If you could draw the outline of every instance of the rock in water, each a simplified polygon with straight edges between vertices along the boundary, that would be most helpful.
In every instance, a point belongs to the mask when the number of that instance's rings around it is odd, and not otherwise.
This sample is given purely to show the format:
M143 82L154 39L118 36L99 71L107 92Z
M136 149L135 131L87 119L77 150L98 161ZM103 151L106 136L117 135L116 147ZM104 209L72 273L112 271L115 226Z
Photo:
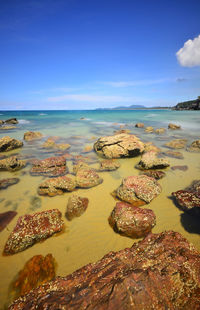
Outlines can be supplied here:
M178 165L176 166L172 166L171 168L172 170L176 170L187 171L188 170L188 166L186 165Z
M160 169L168 167L170 165L168 160L162 158L158 158L157 156L157 152L151 151L148 152L143 154L140 161L136 166L136 168L144 170L153 169Z
M166 130L165 128L159 128L155 130L155 133L158 134L163 134L167 131Z
M38 192L39 195L46 195L51 196L60 195L64 193L65 192L70 192L76 189L76 181L74 176L72 175L67 175L65 176L64 176L53 178L48 179L43 182L39 185Z
M99 170L102 171L112 171L118 169L120 167L120 163L118 162L119 161L106 159L100 162L100 166Z
M181 127L182 126L171 123L169 123L168 125L168 129L177 130L177 129L181 129Z
M51 235L62 230L64 224L61 218L62 214L58 209L54 209L36 213L32 215L27 214L23 216L19 217L16 225L13 231L10 235L8 239L4 248L4 254L14 254L22 251L36 243L51 236Z
M3 189L5 189L10 186L18 183L19 182L19 178L8 178L6 179L0 179L0 190Z
M94 169L90 168L79 168L76 175L76 181L77 187L82 188L90 188L98 185L102 183L103 181L103 180Z
M3 231L3 230L11 221L17 214L17 212L13 211L7 211L9 212L0 213L0 232Z
M163 145L165 146L172 149L180 149L184 148L187 142L187 139L174 139L176 140L171 140L171 141Z
M196 140L191 143L191 144L186 150L190 152L200 152L200 140Z
M165 172L157 170L146 170L148 171L143 171L139 174L147 175L147 176L155 178L157 180L162 178L166 175Z
M0 160L0 170L16 171L21 169L25 167L26 163L26 161L18 159L17 156L10 156L12 157L8 157L4 159Z
M144 128L144 123L136 123L135 126L137 128Z
M69 197L67 206L66 215L66 216L68 220L72 220L74 217L78 217L82 215L84 213L88 206L89 201L88 198L84 198L80 197L79 196L74 194L70 197Z
M25 141L29 141L41 139L43 135L39 132L34 132L30 131L25 133L24 134L24 139Z
M66 160L64 156L61 156L57 157L53 157L47 158L43 160L33 160L33 166L31 170L30 169L30 174L33 175L37 176L37 175L54 176L60 176L66 174L67 172Z
M118 202L112 212L109 218L109 222L116 232L118 232L126 236L134 238L138 238L146 236L156 224L156 219L155 215L153 211L149 209L143 209L124 202Z
M134 244L131 248L127 248L118 252L111 252L104 256L101 260L96 263L89 264L71 274L65 277L58 277L15 301L10 305L9 310L22 310L49 309L53 310L62 309L78 310L82 309L93 310L126 310L143 310L149 309L153 310L170 309L199 309L200 301L200 278L199 274L200 270L200 253L184 238L178 233L171 231L158 234L154 234L150 233L144 240Z
M18 124L19 123L17 119L16 118L13 118L5 120L5 123L14 124Z
M19 148L23 146L23 142L20 141L16 139L12 138L8 136L7 136L0 138L0 152L4 152L9 151L14 149Z
M169 151L171 150L163 152L162 151L162 155L167 156L173 158L183 159L184 158L182 153L177 151Z
M145 132L148 133L153 133L154 132L154 128L152 126L148 126L145 128Z
M94 145L94 148L97 153L106 157L107 158L133 157L137 156L140 154L144 151L144 143L139 140L136 136L128 134L120 134L118 135L101 137Z
M117 197L124 201L128 202L132 204L137 205L137 202L142 200L142 202L148 203L160 194L162 189L161 188L160 184L153 178L149 177L145 175L140 175L138 176L130 176L122 180L122 184L120 185L116 191L116 193Z

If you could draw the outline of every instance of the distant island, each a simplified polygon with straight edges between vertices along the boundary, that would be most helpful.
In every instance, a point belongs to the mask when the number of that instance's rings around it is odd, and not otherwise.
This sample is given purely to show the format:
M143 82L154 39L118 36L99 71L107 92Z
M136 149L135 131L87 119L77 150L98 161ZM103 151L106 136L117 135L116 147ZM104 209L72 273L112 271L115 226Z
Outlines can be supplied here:
M98 108L95 110L128 110L143 109L170 109L170 107L158 107L160 106L152 107L146 107L143 105L133 105L126 107L127 106L122 106L111 108Z
M187 101L178 103L175 107L171 108L174 110L200 110L200 96L198 96L198 98L194 100Z

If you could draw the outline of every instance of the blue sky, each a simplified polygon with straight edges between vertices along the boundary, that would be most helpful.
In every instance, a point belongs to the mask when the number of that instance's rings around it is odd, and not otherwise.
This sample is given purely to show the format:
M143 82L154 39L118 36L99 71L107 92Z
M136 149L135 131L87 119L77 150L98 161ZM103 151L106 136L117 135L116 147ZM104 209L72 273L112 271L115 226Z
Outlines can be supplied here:
M194 0L162 0L29 0L0 0L0 40L1 44L0 55L0 109L90 109L102 107L128 106L134 104L139 104L147 106L173 106L178 102L195 98L200 95L200 0Z

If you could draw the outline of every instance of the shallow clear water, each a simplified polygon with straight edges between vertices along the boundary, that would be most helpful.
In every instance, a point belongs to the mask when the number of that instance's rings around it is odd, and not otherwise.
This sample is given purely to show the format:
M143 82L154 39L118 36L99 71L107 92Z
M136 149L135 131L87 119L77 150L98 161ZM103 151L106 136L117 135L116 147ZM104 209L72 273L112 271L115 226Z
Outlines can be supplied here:
M28 213L57 208L62 212L65 225L65 231L31 247L20 253L9 256L0 256L0 275L2 280L0 286L0 308L4 309L4 305L10 298L10 284L27 261L34 255L52 253L57 263L56 275L64 276L90 262L94 262L110 251L116 251L132 245L135 240L116 234L108 224L108 218L116 202L110 193L120 185L122 178L130 175L139 174L138 170L134 168L141 158L137 157L128 159L120 159L121 166L116 172L102 172L103 183L91 189L79 189L75 192L82 197L88 197L89 203L87 210L82 216L69 222L64 216L68 199L73 193L66 193L60 196L50 197L37 196L37 187L44 178L40 176L34 177L28 173L32 165L28 165L23 169L16 172L8 172L0 171L1 179L9 177L17 177L21 179L19 183L0 191L0 213L15 209L19 213L0 234L0 248L1 254L9 235L15 226L19 216ZM0 154L4 155L19 154L40 159L56 155L56 152L45 152L39 146L50 136L58 136L61 142L66 142L72 145L68 152L73 155L82 154L85 145L93 145L94 141L100 136L113 134L113 130L119 130L121 125L126 124L125 128L129 129L145 142L151 141L164 150L163 144L167 141L176 138L187 138L189 144L196 139L200 139L199 133L200 127L200 111L146 110L124 111L103 111L36 111L0 112L0 120L15 117L19 120L19 125L12 131L0 132L0 137L7 135L22 140L25 131L40 131L44 136L42 140L28 143L24 142L23 148ZM171 165L188 165L188 170L184 172L179 170L173 171L169 168L165 169L167 176L159 181L162 187L162 193L146 207L154 210L157 218L157 223L153 230L155 233L171 229L181 233L200 250L200 235L199 220L184 213L176 207L169 197L171 192L186 187L195 179L200 179L200 153L190 153L184 150L180 150L184 156L184 160L169 158ZM144 122L146 126L152 126L156 128L163 127L167 128L169 122L182 125L182 130L172 131L167 130L166 134L160 135L144 133L144 129L138 129L134 127L136 122ZM38 208L30 203L34 197L40 197L40 204ZM92 152L84 155L98 159L96 153ZM71 172L72 162L68 159L67 164Z

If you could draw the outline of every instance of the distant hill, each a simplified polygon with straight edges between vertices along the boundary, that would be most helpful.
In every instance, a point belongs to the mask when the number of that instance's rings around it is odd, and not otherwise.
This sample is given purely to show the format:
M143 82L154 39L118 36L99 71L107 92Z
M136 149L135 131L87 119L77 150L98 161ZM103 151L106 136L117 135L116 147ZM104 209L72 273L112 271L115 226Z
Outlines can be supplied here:
M175 107L171 108L174 110L200 110L200 95L197 99L183 102L178 103Z
M95 110L128 110L143 109L169 109L169 107L159 107L161 106L153 107L146 107L143 105L133 105L126 107L127 106L122 106L111 108L98 108Z

